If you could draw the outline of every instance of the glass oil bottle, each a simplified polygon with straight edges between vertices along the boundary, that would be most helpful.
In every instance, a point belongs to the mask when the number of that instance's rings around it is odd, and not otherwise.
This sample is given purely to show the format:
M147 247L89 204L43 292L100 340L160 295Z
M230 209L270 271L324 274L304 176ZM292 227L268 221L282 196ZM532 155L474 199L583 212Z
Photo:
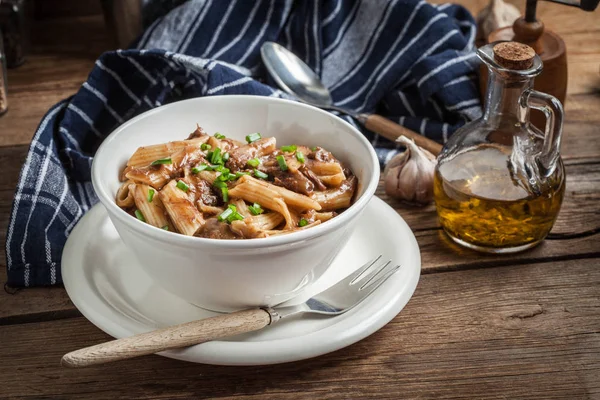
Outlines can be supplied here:
M542 71L542 61L529 46L514 42L496 42L478 49L478 55L488 67L489 77L485 109L483 117L464 126L451 137L440 154L434 180L434 196L440 223L446 233L457 243L476 250L495 253L506 253L524 250L541 242L551 230L560 209L565 188L565 174L559 151L562 131L563 107L556 98L532 89L533 78ZM545 133L539 130L529 122L529 108L540 109L547 118Z

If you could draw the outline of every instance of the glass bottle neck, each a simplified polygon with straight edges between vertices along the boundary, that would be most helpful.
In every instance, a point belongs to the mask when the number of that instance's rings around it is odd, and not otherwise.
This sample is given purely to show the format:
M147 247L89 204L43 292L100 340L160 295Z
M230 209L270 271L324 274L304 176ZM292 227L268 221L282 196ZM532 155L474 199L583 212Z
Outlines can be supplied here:
M525 124L529 119L529 110L520 108L520 98L523 92L531 88L533 79L518 79L508 78L488 69L489 73L487 94L484 115L483 117L489 124L496 125L507 123L514 124L518 123Z

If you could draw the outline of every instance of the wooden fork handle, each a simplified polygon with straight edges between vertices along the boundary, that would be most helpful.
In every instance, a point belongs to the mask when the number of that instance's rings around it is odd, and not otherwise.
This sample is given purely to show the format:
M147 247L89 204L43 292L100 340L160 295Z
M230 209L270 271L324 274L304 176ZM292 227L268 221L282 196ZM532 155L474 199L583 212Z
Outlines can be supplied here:
M220 338L258 330L270 324L271 316L267 311L257 308L190 322L104 343L74 351L64 355L60 363L66 367L76 368L122 360L202 343Z
M388 139L394 141L399 137L403 135L413 140L418 146L427 150L436 156L441 152L442 145L418 133L393 122L390 120L379 115L373 114L360 114L357 117L360 122L368 129L379 134Z

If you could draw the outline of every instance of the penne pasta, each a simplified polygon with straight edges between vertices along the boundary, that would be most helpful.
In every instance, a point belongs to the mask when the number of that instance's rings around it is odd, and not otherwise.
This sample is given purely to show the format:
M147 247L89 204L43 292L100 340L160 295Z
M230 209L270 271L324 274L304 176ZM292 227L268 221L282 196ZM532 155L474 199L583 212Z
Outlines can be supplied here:
M342 208L350 207L356 186L356 180L354 176L347 180L337 189L332 189L320 192L314 192L311 196L311 198L319 203L323 211L330 211Z
M162 188L168 181L174 177L187 166L194 165L204 159L204 153L199 146L192 145L190 146L185 146L170 156L167 163L147 166L145 167L133 168L125 174L126 178L136 182L148 185L158 189Z
M306 210L311 209L320 210L321 208L318 202L309 197L292 191L282 187L271 184L267 182L247 175L242 177L238 180L239 184L232 190L234 190L241 185L246 185L247 191L253 191L258 192L266 190L277 193L285 202L285 203L294 208L300 210ZM253 203L253 200L244 199Z
M331 187L339 187L346 178L345 173L344 175L343 171L339 173L334 175L317 176L326 186Z
M343 173L343 168L339 163L335 162L326 162L310 160L308 166L316 175L321 176L334 175L339 173Z
M170 224L160 198L155 190L147 185L139 184L134 186L133 195L135 201L135 205L142 214L147 223L156 227L163 228L172 229L172 225Z
M226 151L229 149L225 149L220 140L213 136L212 136L208 139L207 144L212 147L210 147L211 149L220 148L225 151Z
M205 221L202 215L192 202L186 192L177 187L176 179L171 181L165 185L159 193L163 204L167 212L177 231L185 235L192 236L201 228Z
M171 166L166 165L162 165L157 168L149 167L134 168L127 172L125 176L128 179L136 182L137 183L148 185L156 189L160 189L170 180L173 173Z
M275 212L271 212L269 213L263 214L256 216L251 217L253 222L257 225L263 230L268 230L273 229L278 226L284 221L284 217L282 215Z
M185 147L174 153L171 157L172 164L174 169L177 170L185 167L194 165L201 161L205 161L205 154L200 146L185 146Z
M314 215L314 219L319 221L324 222L336 216L336 213L332 211L328 211L330 212L316 212Z
M250 176L245 176L245 178L251 178L235 186L233 189L229 190L229 195L234 198L242 199L252 203L258 203L263 207L277 212L283 215L286 222L286 228L290 229L294 227L294 222L286 203L278 192L267 186L257 185ZM274 187L274 185L268 185Z
M282 235L291 233L295 231L304 230L318 225L321 224L321 221L316 221L303 227L298 227L292 230L266 230L262 233L266 236L265 237Z
M245 238L251 238L262 237L265 230L272 230L283 222L284 218L281 214L274 212L263 214L246 218L240 221L233 221L231 224L231 229L237 234Z
M198 146L208 140L210 136L202 136L188 140L177 141L141 147L136 150L127 163L127 167L141 167L148 166L153 162L157 160L167 158L176 152L181 150L187 146L192 145Z
M221 213L225 210L223 209L225 208L207 205L206 205L200 201L197 202L198 209L202 212L206 214L212 215L216 215Z
M136 186L131 180L127 180L122 184L117 193L116 202L119 207L126 208L131 207L135 204L133 196L132 188Z
M128 166L126 166L123 170L120 176L120 181L122 182L127 181L126 175L129 171L133 169L132 167Z
M219 174L218 172L212 171L202 171L197 174L197 177L208 182L212 185L216 179Z

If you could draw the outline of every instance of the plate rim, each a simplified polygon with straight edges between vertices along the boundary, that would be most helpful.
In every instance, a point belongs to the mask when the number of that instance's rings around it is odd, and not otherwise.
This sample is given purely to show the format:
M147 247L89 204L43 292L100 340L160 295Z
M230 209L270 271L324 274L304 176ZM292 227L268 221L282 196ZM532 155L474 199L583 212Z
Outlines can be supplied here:
M402 265L408 269L407 279L392 297L388 297L384 306L377 309L377 313L372 313L359 324L348 324L353 320L352 315L359 314L361 310L365 310L366 304L356 307L337 322L318 330L292 337L259 341L213 341L183 349L165 351L156 354L166 357L189 362L217 365L230 365L245 366L274 364L304 360L336 351L362 340L379 330L399 314L413 296L420 278L421 268L421 257L419 247L414 234L404 220L392 207L374 195L365 208L386 208L388 212L392 211L398 224L408 235L410 249L404 250L414 252L415 259L413 265ZM85 214L72 231L63 250L61 266L64 286L71 301L87 320L104 332L116 338L129 336L135 332L120 326L119 321L110 319L101 311L95 310L83 299L76 296L75 283L70 281L73 273L67 272L79 263L70 261L77 258L78 253L85 255L84 246L76 246L87 235L78 233L87 227L86 223L96 218L109 218L108 213L101 204L96 204ZM148 325L136 320L121 312L115 307L105 301L109 312L119 314L129 322L147 329ZM300 338L311 345L293 346ZM359 217L356 229L359 229L364 214ZM337 337L332 339L329 331L338 332ZM223 356L223 345L231 354ZM289 350L285 352L273 353L277 348ZM265 346L271 350L265 354ZM243 354L239 356L231 356L236 353ZM324 335L330 340L323 340ZM344 325L350 325L340 329ZM92 291L90 295L95 296Z

